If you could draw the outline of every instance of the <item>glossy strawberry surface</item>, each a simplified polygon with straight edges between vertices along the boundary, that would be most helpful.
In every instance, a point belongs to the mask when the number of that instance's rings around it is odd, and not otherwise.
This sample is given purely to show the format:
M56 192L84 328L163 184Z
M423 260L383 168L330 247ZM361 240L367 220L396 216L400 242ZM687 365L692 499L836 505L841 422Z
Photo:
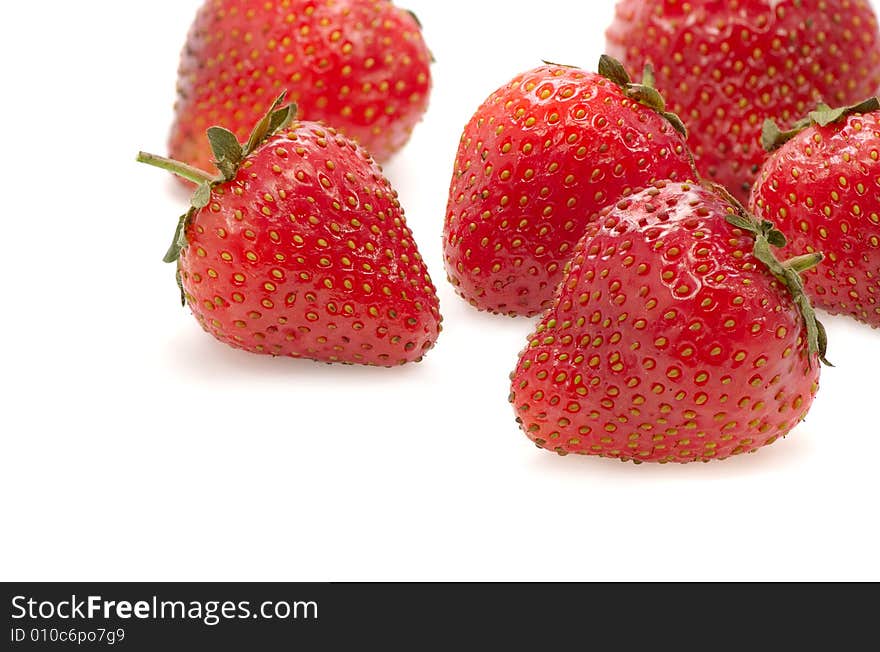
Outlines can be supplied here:
M826 255L824 264L803 274L804 285L814 305L834 314L845 314L880 328L880 168L880 111L861 115L850 115L839 123L810 126L772 154L761 170L750 201L751 210L758 216L773 221L789 237L788 256L817 251Z
M222 123L242 140L280 92L288 90L288 99L297 104L300 119L323 121L355 139L380 161L388 158L406 143L427 108L431 84L430 69L431 56L415 16L385 0L290 0L271 2L260 0L207 0L197 13L181 56L174 121L169 144L171 157L207 169L211 161L211 152L204 138L206 128Z
M461 296L479 309L510 315L533 315L548 307L565 264L586 227L604 207L658 179L686 179L694 177L684 137L660 113L631 99L620 86L600 75L576 68L548 65L521 74L492 94L478 109L464 129L459 145L450 187L444 230L444 256L448 278Z
M773 118L783 127L796 121L822 101L834 106L850 104L876 92L880 84L880 37L876 17L869 0L617 0L615 19L608 31L608 52L633 69L652 61L656 69L657 87L689 128L689 142L701 174L724 185L743 202L747 200L750 188L766 155L759 142L764 119Z
M318 123L296 122L286 131L270 137L245 159L232 180L214 185L207 206L195 212L186 229L187 246L180 252L179 269L187 303L205 330L224 343L253 352L328 361L390 366L420 359L437 339L441 321L435 289L413 239L396 193L370 156L349 139Z
M806 416L818 387L819 361L809 349L805 323L787 288L752 254L756 237L726 222L734 207L710 188L688 184L660 183L607 209L579 243L553 305L532 334L512 376L511 400L522 429L538 446L562 454L596 455L635 461L674 462L708 461L755 450L784 436Z

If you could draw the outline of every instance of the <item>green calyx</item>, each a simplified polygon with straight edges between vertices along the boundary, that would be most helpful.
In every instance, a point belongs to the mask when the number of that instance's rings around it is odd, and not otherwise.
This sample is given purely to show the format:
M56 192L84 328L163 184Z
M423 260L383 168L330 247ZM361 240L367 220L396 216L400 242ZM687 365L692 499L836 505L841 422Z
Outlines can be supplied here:
M687 130L683 122L678 115L673 112L667 111L666 102L655 86L655 77L653 68L649 63L645 66L641 83L634 83L629 74L621 63L609 55L603 54L600 58L598 69L599 74L621 87L629 98L660 113L681 135L687 138Z
M781 147L790 140L809 127L815 125L823 127L840 121L849 116L868 113L880 110L880 100L876 97L871 97L863 101L853 105L842 107L832 108L825 104L819 104L815 110L811 112L804 118L793 124L791 128L785 131L781 130L777 123L771 119L765 120L762 130L762 145L767 152L772 152Z
M197 185L191 200L189 209L179 219L173 240L163 259L167 264L178 261L181 251L188 245L185 234L186 229L196 212L209 204L213 189L218 185L234 179L243 161L251 154L268 138L288 126L296 114L296 106L292 104L282 106L287 93L282 93L254 128L246 144L240 144L232 132L222 127L212 127L207 130L207 135L214 157L214 163L219 171L219 176L215 175L175 160L143 152L138 153L137 161L169 171ZM182 285L178 275L178 286Z
M795 257L785 261L780 261L772 249L786 247L787 241L785 236L771 221L759 220L749 213L723 186L706 182L714 192L728 201L734 210L725 217L729 224L753 235L755 239L753 254L777 279L787 287L803 319L806 328L809 352L816 355L825 366L834 366L826 359L827 345L827 336L825 328L819 320L805 292L800 274L817 266L823 261L824 257L822 253L813 253Z

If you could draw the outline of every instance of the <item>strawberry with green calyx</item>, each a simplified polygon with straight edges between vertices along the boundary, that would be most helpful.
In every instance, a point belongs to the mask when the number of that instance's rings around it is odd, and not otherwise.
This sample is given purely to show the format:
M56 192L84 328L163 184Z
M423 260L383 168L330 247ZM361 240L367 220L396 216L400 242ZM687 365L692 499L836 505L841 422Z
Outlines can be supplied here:
M240 144L232 132L216 126L207 131L219 175L213 176L190 165L141 152L138 160L166 169L198 185L190 208L181 219L165 261L177 263L179 284L187 303L204 329L222 342L247 351L323 361L389 366L419 360L438 338L441 319L435 290L406 222L397 195L372 158L352 140L321 124L294 120L294 106L282 106L283 94L254 128L246 144Z
M223 124L243 140L281 88L288 88L303 120L325 122L357 141L382 162L402 148L427 109L431 87L431 54L424 41L420 25L413 13L398 7L388 0L357 0L265 2L261 0L206 0L196 14L180 57L174 122L168 143L171 157L203 168L209 165L211 153L202 135L210 125Z
M567 66L548 64L519 75L488 98L468 122L461 137L451 180L444 231L444 255L448 278L459 294L478 309L514 316L537 314L549 305L571 251L588 224L595 219L602 208L660 179L686 179L696 177L680 119L666 110L665 102L653 87L650 68L641 84L634 83L621 65L608 57L601 57L598 74Z
M854 105L835 109L822 105L785 132L770 120L764 125L764 143L771 155L761 170L750 200L750 210L761 219L773 220L788 237L787 256L808 255L820 250L825 253L827 263L803 276L804 287L814 305L833 314L846 314L875 327L880 327L880 200L876 184L880 174L880 100L873 97Z
M806 416L817 390L821 363L825 358L826 336L801 288L799 274L822 260L818 254L781 262L772 251L786 240L772 225L750 216L720 185L661 182L606 209L580 240L552 305L531 337L511 378L511 401L523 430L539 447L562 454L595 455L633 461L674 462L709 461L756 450L788 434Z

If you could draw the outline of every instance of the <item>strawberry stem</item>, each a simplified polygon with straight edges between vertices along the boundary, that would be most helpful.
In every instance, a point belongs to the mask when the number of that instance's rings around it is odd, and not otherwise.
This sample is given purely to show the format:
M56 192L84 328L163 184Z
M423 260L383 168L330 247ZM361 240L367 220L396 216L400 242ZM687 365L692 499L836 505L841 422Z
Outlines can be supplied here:
M215 182L215 177L200 169L179 161L141 151L138 154L137 161L143 163L171 172L180 177L198 185Z
M820 264L825 259L822 253L811 253L789 259L783 263L783 266L791 269L799 274L814 268Z

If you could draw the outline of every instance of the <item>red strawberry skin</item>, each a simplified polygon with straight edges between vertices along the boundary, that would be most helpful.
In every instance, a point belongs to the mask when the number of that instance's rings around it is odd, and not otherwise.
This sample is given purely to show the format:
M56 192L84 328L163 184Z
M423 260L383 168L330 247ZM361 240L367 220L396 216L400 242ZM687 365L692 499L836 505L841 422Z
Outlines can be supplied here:
M289 90L288 99L296 103L300 119L322 121L354 138L378 160L386 160L406 143L427 108L431 84L430 67L431 57L415 17L386 0L358 0L265 2L261 0L207 0L197 13L181 56L174 119L169 146L171 157L208 170L212 157L204 138L205 129L221 123L243 141L254 124L282 90Z
M760 144L762 123L769 117L784 127L800 118L822 101L836 107L850 104L875 93L880 85L880 35L875 14L868 0L846 0L839 2L817 0L618 0L614 22L607 31L607 51L632 69L651 61L656 69L657 87L689 128L689 142L701 174L725 186L743 202L748 200L749 190L766 155Z
M608 209L579 244L553 305L532 335L512 376L511 400L523 430L538 446L562 454L595 455L633 461L678 462L718 460L760 448L787 434L807 413L818 387L819 367L817 356L808 351L804 322L789 293L752 254L755 238L725 222L732 205L709 189L688 184L661 183Z
M880 177L880 111L862 115L851 115L841 122L822 127L817 125L807 128L772 154L761 170L750 200L750 208L756 216L773 221L788 237L787 255L791 256L819 251L825 254L825 263L803 274L804 285L814 305L834 314L849 315L874 327L880 327L880 192L877 184Z
M214 186L209 203L194 214L186 230L188 245L180 252L179 269L186 300L204 330L225 343L251 352L324 361L390 366L420 359L436 340L441 322L435 290L406 222L397 195L369 155L349 139L315 122L295 122L288 132L272 136L245 159L233 180Z
M550 64L521 74L492 94L466 125L458 149L450 188L444 231L444 256L448 278L460 295L478 309L510 315L534 315L547 308L575 243L602 208L658 179L686 179L694 177L685 140L661 114L628 98L619 86L596 73Z

